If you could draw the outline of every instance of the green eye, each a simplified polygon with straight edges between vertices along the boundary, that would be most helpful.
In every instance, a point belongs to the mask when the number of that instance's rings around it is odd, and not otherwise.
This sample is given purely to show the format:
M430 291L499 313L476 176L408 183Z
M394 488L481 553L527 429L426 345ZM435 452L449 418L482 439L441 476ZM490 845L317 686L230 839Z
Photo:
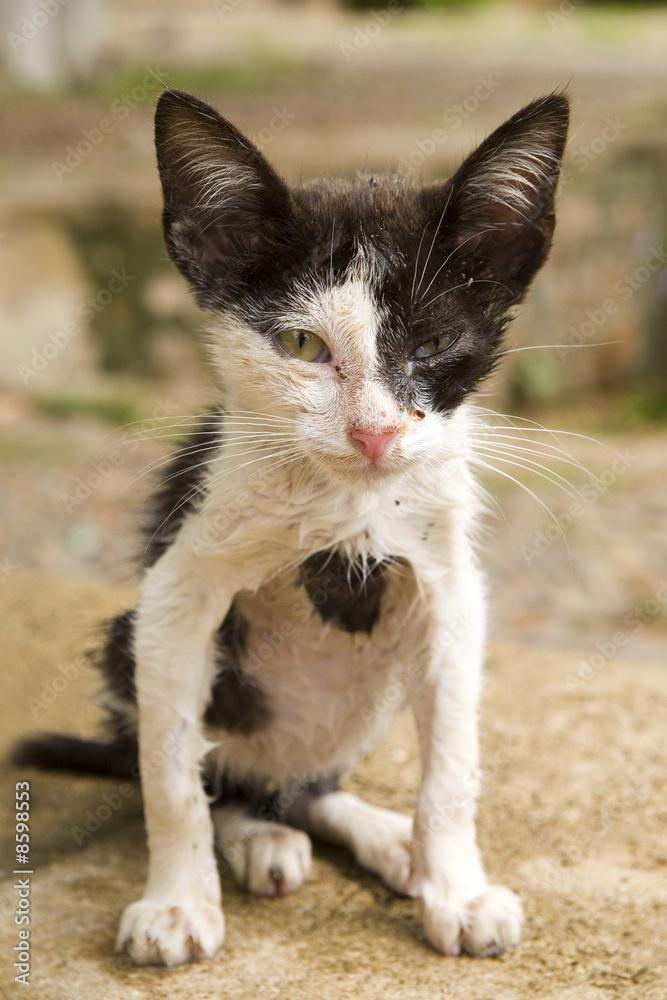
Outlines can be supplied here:
M414 353L414 358L423 358L432 357L442 353L450 347L458 338L458 333L450 332L426 341L419 346Z
M280 332L277 338L280 344L287 353L300 360L307 362L326 362L329 358L329 350L322 339L310 331L301 329L290 329Z

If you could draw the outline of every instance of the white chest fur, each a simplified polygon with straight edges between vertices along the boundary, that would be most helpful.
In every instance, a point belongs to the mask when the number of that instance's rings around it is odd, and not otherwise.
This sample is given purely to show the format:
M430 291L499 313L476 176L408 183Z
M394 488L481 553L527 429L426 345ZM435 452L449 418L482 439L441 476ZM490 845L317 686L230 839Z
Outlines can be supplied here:
M266 723L250 735L218 733L223 739L216 753L217 765L236 777L267 779L284 787L297 778L304 781L346 770L377 743L407 699L421 671L424 622L418 610L416 581L407 566L401 564L387 572L379 619L370 632L350 632L322 620L317 605L328 597L324 589L311 595L290 575L281 575L254 594L241 593L234 605L249 624L241 668L261 689L271 716Z

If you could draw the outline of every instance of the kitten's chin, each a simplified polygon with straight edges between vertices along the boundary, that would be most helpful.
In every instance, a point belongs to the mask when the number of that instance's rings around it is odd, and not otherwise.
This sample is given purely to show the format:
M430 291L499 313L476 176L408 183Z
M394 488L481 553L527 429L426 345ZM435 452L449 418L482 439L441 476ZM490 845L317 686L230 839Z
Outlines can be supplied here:
M340 481L350 485L357 485L361 484L368 487L385 484L405 473L407 466L406 462L394 454L387 454L374 461L359 455L341 457L337 455L315 453L310 456L319 467Z

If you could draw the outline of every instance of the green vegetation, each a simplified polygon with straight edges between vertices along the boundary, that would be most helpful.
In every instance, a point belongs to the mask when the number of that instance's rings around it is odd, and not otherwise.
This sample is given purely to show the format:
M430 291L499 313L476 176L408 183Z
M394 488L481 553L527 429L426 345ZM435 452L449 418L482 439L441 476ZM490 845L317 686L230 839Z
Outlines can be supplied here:
M33 402L38 410L45 415L60 419L90 418L116 426L123 426L140 420L145 417L145 412L136 400L122 395L105 396L89 395L61 392L36 397Z

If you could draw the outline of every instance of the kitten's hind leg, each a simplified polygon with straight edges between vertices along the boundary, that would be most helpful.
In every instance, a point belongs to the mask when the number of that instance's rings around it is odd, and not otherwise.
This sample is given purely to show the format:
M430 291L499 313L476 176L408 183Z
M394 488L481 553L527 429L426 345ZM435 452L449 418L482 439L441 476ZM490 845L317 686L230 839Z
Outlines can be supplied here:
M288 821L305 830L318 839L349 848L360 865L381 877L387 886L400 895L412 895L412 838L413 822L411 817L372 805L349 793L337 791L320 795L306 793L295 802L288 812Z
M213 806L212 815L217 845L237 882L248 889L252 894L272 897L296 892L311 874L312 846L309 837L302 831L277 822L253 817L244 806L237 805Z

